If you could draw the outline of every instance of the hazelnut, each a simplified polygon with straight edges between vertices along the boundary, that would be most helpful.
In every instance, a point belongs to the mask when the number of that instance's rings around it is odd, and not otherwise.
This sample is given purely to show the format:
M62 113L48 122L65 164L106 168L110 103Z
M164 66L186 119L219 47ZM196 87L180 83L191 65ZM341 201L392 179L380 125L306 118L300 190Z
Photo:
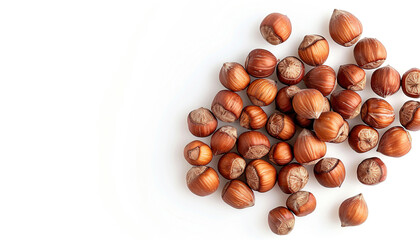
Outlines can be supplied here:
M412 68L403 74L402 79L401 86L404 93L406 95L409 97L415 98L419 98L420 96L420 69L416 68Z
M287 16L279 13L271 13L264 18L260 26L260 31L264 39L268 42L273 45L277 45L282 43L288 39L291 33L292 29L291 22Z
M361 119L367 124L372 127L379 129L384 128L390 125L395 119L395 115L393 107L386 101L382 99L376 98L370 98L362 105L361 112Z
M268 217L268 223L270 228L272 232L278 235L285 235L292 231L295 223L295 219L293 213L285 207L281 206L273 209L269 212Z
M224 126L220 128L212 135L210 143L211 147L212 150L214 155L218 155L226 153L230 151L235 145L237 138L237 130L235 127L231 126Z
M292 101L293 96L301 90L300 88L294 85L290 86L287 86L280 89L277 94L275 100L276 108L280 111L284 113L290 113L294 112Z
M369 126L364 125L360 124L353 127L349 134L348 141L349 144L351 148L355 151L359 153L363 153L368 151L376 147L378 143L379 139L379 134L377 130Z
M249 85L250 81L250 77L242 65L238 63L234 62L226 62L228 63L224 63L219 73L219 79L222 85L228 89L235 92L243 90Z
M394 157L399 157L403 156L408 153L411 149L411 141L412 141L410 133L403 128L399 126L395 126L387 130L382 136L379 142L377 151L387 156Z
M190 112L187 118L188 127L190 132L195 136L200 137L206 137L210 135L216 130L218 122L217 121L213 114L209 109L203 108L199 108Z
M346 140L348 136L349 130L349 126L347 122L341 117L341 115L335 112L330 111L328 112L323 112L318 119L315 119L313 127L316 135L321 141L327 142L340 143Z
M235 153L227 153L219 159L219 163L217 164L217 168L219 171L220 175L229 180L235 179L242 175L243 172L244 174L246 164L245 160L242 157Z
M224 122L228 122L230 123L236 121L239 117L241 113L243 107L243 103L241 97L237 93L227 90L220 90L216 95L212 103L211 109L215 116L220 120Z
M337 43L343 46L347 47L351 46L356 43L359 39L363 31L362 23L352 14L346 11L334 9L334 10L329 23L329 31L332 39Z
M246 71L252 76L257 78L261 78L270 76L275 70L275 68L277 64L277 59L272 53L267 50L263 49L253 49L248 55L246 59L245 66Z
M277 72L276 70L278 80L282 83L288 85L294 85L299 83L303 78L305 73L305 69L304 65L302 61L296 57L292 56L288 56L280 61L277 65Z
M235 179L239 177L244 172L246 164L245 160L237 154L230 152L232 153L227 153L220 158L218 164L218 170L221 175L225 178L229 180Z
M330 67L326 65L319 65L321 66L317 66L312 69L304 76L303 80L306 86L306 87L316 89L318 90L325 96L329 95L335 88L336 86L336 75L334 70Z
M383 44L378 40L374 38L363 38L355 45L353 53L356 61L358 65L362 68L367 69L372 69L377 68L383 64L387 57L387 52Z
M186 145L184 149L184 157L188 163L192 165L201 166L206 165L211 162L213 156L212 155L212 151L208 145L200 141L196 140L195 140Z
M269 118L266 125L266 129L269 135L275 138L283 140L287 140L291 139L294 135L296 130L295 125L292 118L282 113L276 112L274 112Z
M277 88L276 84L273 80L265 79L257 79L250 84L247 90L247 94L250 100L254 105L261 106L266 106L272 103L274 100L276 96L277 92Z
M313 129L313 125L314 119L310 119L304 118L297 114L294 114L294 118L293 118L295 122L298 126L303 127L301 128Z
M286 204L287 208L293 212L296 216L300 217L305 216L311 213L315 210L316 206L316 200L313 194L309 192L305 191L299 191L290 195L287 199Z
M324 158L317 163L314 168L314 174L317 180L322 186L330 188L339 187L341 186L345 178L346 174L344 165L341 160L340 160L336 158Z
M362 194L359 194L355 196L350 198L349 198L342 202L339 208L339 217L341 222L341 226L343 227L352 226L356 226L361 224L365 222L368 216L368 208Z
M250 162L247 166L245 172L246 176L246 180L249 186L254 190L260 192L266 192L272 189L276 182L276 175L277 173L275 168L269 163L261 159L257 159Z
M371 77L371 87L374 92L378 95L385 98L386 97L392 95L398 91L400 87L401 78L399 73L395 69L390 66L385 66L387 67L380 68L374 71Z
M251 106L247 106L243 109L239 119L239 122L242 127L253 130L259 129L265 126L266 123L268 118L267 115L262 108L258 106L250 105Z
M329 45L326 39L323 37L319 35L306 35L300 45L298 49L298 54L301 59L307 64L312 66L316 66L320 65L324 63L328 57L329 53Z
M327 149L325 142L319 140L313 132L304 128L298 136L294 145L294 154L296 161L302 164L314 164L320 159L325 156Z
M399 112L400 121L401 125L405 127L407 130L416 131L420 130L420 110L419 112L420 106L420 102L411 100L404 103Z
M282 167L279 172L278 180L278 184L280 188L284 193L289 194L294 193L302 189L307 183L309 178L309 174L305 167L300 164L296 163L291 163L287 165Z
M358 165L357 172L357 177L360 182L367 185L374 185L384 181L386 179L387 173L387 169L385 164L380 159L376 157L372 157L364 160Z
M187 173L186 178L187 185L190 191L195 194L199 196L206 196L216 191L219 185L219 178L217 172L213 168L205 166L195 166L190 169Z
M222 191L222 198L224 202L233 207L239 209L241 209L254 206L255 202L255 197L253 192L246 184L239 180L234 180L227 182Z
M352 64L349 64L345 65L341 65L339 68L337 75L337 81L340 86L345 89L347 89L355 91L360 91L364 89L366 85L366 72L361 68L356 65Z
M304 118L311 119L315 119L319 117L322 112L324 108L325 101L324 97L321 92L315 89L304 89L295 94L292 101L293 108L297 114Z
M293 160L293 153L292 148L290 144L286 142L281 142L274 144L271 148L269 154L269 160L274 163L278 165L285 165L289 163Z
M266 155L269 151L270 147L270 143L268 138L263 134L259 132L255 131L247 131L249 132L245 132L240 135L237 141L237 149L240 154L245 158L250 159L256 159L261 158Z
M362 104L362 100L359 94L351 90L344 90L336 92L335 92L330 96L331 101L332 109L336 112L340 114L344 119L352 119L359 115L360 113L361 108Z

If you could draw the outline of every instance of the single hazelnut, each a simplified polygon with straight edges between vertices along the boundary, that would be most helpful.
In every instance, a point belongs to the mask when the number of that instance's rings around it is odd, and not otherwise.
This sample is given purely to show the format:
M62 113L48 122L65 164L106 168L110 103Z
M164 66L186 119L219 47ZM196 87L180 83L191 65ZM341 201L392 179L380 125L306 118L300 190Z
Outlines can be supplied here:
M372 157L364 160L358 165L357 172L357 177L360 182L367 185L374 185L384 181L386 178L387 174L387 170L386 166L383 162L383 161L376 157Z
M236 121L239 117L241 113L243 106L243 102L241 98L237 93L227 90L221 90L215 96L211 106L211 110L218 119L224 122L228 122L230 123Z
M265 126L266 123L268 118L267 115L262 108L258 106L250 105L251 106L247 106L243 109L239 119L239 122L242 127L253 130L259 129Z
M416 131L420 130L420 102L418 101L412 101L412 100L404 103L399 112L400 121L401 125L405 127L407 130Z
M327 149L325 142L319 140L313 132L304 128L298 136L294 145L294 154L296 161L302 164L314 164L320 159L325 156Z
M336 92L332 93L330 99L332 107L333 110L338 113L345 119L352 119L359 115L360 113L361 108L362 104L362 100L359 94L351 90L343 90Z
M362 68L367 69L372 69L377 68L383 64L387 57L387 52L383 44L378 40L374 38L363 38L355 45L353 53L356 61L358 65Z
M339 208L339 217L341 222L341 226L343 227L352 226L356 226L361 224L365 222L368 216L368 208L362 194L359 194L355 196L350 198L349 198L342 202Z
M285 165L289 163L293 160L293 152L292 147L289 143L285 142L278 142L271 147L269 154L269 160L273 163L279 165Z
M212 151L208 145L198 140L195 140L186 145L184 149L184 157L188 163L192 165L201 166L206 165L211 162L213 155L212 156Z
M371 87L374 92L378 95L385 98L386 97L394 94L399 90L400 86L401 79L400 75L397 70L396 70L392 67L388 65L388 66L381 68L378 69L374 71L371 77Z
M253 192L246 184L239 180L233 180L228 182L227 182L222 191L222 198L224 202L233 207L239 209L243 209L245 208L254 206L255 202L255 197Z
M270 228L272 232L278 235L286 235L291 231L293 230L295 222L295 219L293 213L285 207L281 206L273 209L269 212L268 217L268 223Z
M187 173L186 178L187 185L190 191L195 194L199 196L206 196L216 191L219 185L219 178L217 172L213 168L205 166L195 166L190 169Z
M288 56L280 61L277 65L277 72L276 70L278 80L282 83L288 85L294 85L299 83L303 78L305 73L305 69L304 65L302 61L296 57L292 56Z
M315 177L320 184L325 187L332 188L341 186L345 179L346 174L344 165L341 160L340 160L336 158L325 158L321 160L314 166L314 173Z
M244 172L246 165L246 161L241 157L238 154L230 152L231 153L227 153L220 158L218 164L218 170L221 175L225 178L229 180L235 179L239 177Z
M272 53L267 50L263 49L253 49L248 55L246 59L245 66L246 71L252 76L258 78L262 78L270 76L275 70L277 63L277 59Z
M294 120L297 125L303 128L309 129L313 129L313 125L314 119L310 119L304 118L297 114L294 114L293 117Z
M284 113L290 113L294 112L292 101L293 96L301 90L300 88L294 85L290 86L287 86L280 89L277 94L275 99L276 109Z
M315 89L304 89L295 94L292 100L293 110L299 115L304 118L310 119L314 119L318 118L324 109L325 101L324 97L321 92Z
M300 164L296 163L291 163L287 165L282 167L279 172L278 179L278 184L280 188L284 193L289 194L294 193L302 189L307 183L309 178L309 174L305 167Z
M416 68L412 68L403 74L401 84L402 89L405 95L409 97L415 98L419 98L420 96L420 69Z
M250 84L247 90L247 94L250 100L254 105L261 106L266 106L272 103L274 100L276 96L277 92L277 88L276 84L273 80L265 79L257 79Z
M354 64L349 64L345 65L341 65L339 68L337 75L337 81L340 86L345 89L356 91L360 91L364 89L366 85L366 72L361 68Z
M361 118L363 122L374 128L381 129L386 127L390 125L395 119L395 115L393 107L385 100L377 98L370 98L362 105L361 112Z
M402 128L404 127L396 126L387 130L382 136L379 142L377 151L387 156L394 157L399 157L403 156L408 153L411 149L411 141L412 141L410 133Z
M258 159L250 162L247 166L245 172L246 180L249 186L254 190L260 192L266 192L272 189L276 182L276 177L277 173L275 168L269 163L262 159Z
M356 43L359 39L363 31L363 27L360 21L352 14L346 11L334 9L334 10L329 23L329 31L332 39L337 43L343 46L347 47L351 46Z
M237 141L237 149L238 151L244 158L249 159L256 159L261 158L266 155L269 151L270 147L270 143L268 138L263 134L259 132L255 131L247 131L249 132L245 132L240 135Z
M306 86L306 87L319 90L324 96L328 95L335 89L336 85L336 75L334 70L330 67L326 65L319 65L321 66L317 66L312 69L304 76L303 80Z
M309 65L313 66L317 66L323 64L326 60L328 58L329 52L329 45L326 39L323 37L319 35L306 35L300 45L298 49L298 54L302 61Z
M287 115L284 114L279 112L274 112L269 118L266 125L266 129L269 135L275 138L283 140L288 140L290 139L294 136L296 129L295 125L292 118Z
M291 33L292 29L291 22L287 16L280 13L271 13L265 17L261 23L260 27L260 31L264 39L268 42L273 45L277 45L282 43L288 39Z
M348 136L349 130L349 126L347 122L341 117L341 115L335 112L330 111L328 112L323 112L318 119L315 119L313 127L316 135L321 141L327 142L340 143L346 140Z
M224 126L220 128L212 135L210 145L214 155L218 155L226 153L230 151L235 145L237 138L237 130L235 127L231 126Z
M190 132L195 136L200 137L206 137L210 135L216 130L218 122L217 121L213 114L209 109L203 108L199 108L190 112L187 118L188 127Z
M249 85L250 81L250 77L242 65L238 63L234 62L226 62L228 63L224 63L219 73L219 79L222 85L228 89L235 92L243 90Z
M299 191L290 195L287 199L286 204L287 208L293 212L296 216L300 217L305 216L311 213L315 210L316 206L316 199L312 193L305 191Z
M379 134L377 130L369 126L368 126L360 124L355 126L354 126L349 133L348 142L351 148L355 151L359 153L363 153L368 151L376 147L378 143L379 139Z

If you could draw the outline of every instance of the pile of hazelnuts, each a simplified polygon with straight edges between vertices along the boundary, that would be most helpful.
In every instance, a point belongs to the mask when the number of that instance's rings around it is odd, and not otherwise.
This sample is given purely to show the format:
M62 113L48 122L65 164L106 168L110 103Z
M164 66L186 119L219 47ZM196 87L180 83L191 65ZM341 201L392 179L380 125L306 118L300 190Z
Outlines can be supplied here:
M391 125L395 118L394 108L383 98L395 94L400 88L410 98L420 98L420 69L414 68L407 71L402 76L391 66L380 67L387 58L387 53L383 44L375 38L366 38L359 40L363 30L361 22L352 14L346 11L334 10L329 23L329 33L335 42L345 47L354 46L354 57L357 64L340 65L337 75L331 66L323 65L329 54L329 42L321 35L306 35L298 48L299 57L289 56L279 61L271 52L263 49L253 49L247 57L244 66L235 62L224 63L220 71L219 80L226 89L217 93L211 105L211 109L201 108L191 111L187 119L189 131L195 136L203 138L211 135L210 146L199 140L191 141L184 149L184 158L193 166L188 172L186 178L187 185L191 192L204 197L216 191L219 185L219 174L228 180L222 191L222 200L234 208L241 209L253 206L255 202L254 191L267 192L277 184L284 193L290 194L285 205L272 209L268 214L268 225L274 233L282 235L289 233L294 228L295 216L301 217L313 212L317 204L314 194L302 190L308 181L309 175L305 165L314 164L314 176L321 185L329 188L340 187L346 176L344 163L336 158L324 158L327 151L327 143L341 143L347 140L350 147L359 154L376 148L378 152L391 157L402 157L410 151L412 141L408 131L420 130L420 102L411 100L406 102L399 111L400 126L390 127L381 137L376 129L382 129ZM272 13L264 18L260 26L261 35L271 44L277 45L287 40L291 33L291 22L287 16L279 13ZM363 223L368 217L367 206L362 194L344 200L338 209L342 226L355 226ZM357 169L357 178L362 184L371 185L378 184L386 179L387 167L378 156L361 161ZM380 98L370 98L363 103L357 92L366 88L366 70L375 69L370 80L371 88ZM236 127L229 125L217 129L218 121L232 123L238 120L241 127L249 129L238 137ZM242 99L236 92L245 90L252 105L244 107ZM268 116L261 107L274 103L277 111ZM359 115L364 123L350 127L347 121ZM208 166L214 155L221 155L216 170ZM275 71L279 82L285 85L279 91L275 81L268 79ZM266 135L257 129L265 128L268 134L279 141L271 145ZM301 129L293 146L288 142L297 132ZM308 89L301 89L295 85L302 81ZM305 74L305 64L315 66ZM337 82L344 90L335 91ZM273 165L281 166L279 173ZM245 181L239 180L239 176L244 176ZM231 152L236 145L237 152Z

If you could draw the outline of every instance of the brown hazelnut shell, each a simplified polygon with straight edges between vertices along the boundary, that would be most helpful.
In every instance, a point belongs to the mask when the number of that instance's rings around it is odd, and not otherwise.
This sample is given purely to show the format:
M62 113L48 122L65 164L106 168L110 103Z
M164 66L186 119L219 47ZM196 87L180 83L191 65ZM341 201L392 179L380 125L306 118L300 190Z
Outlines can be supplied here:
M221 90L215 96L211 106L211 109L214 115L220 120L224 122L228 122L230 123L236 121L239 117L241 113L243 106L243 102L241 98L237 93L227 90Z
M253 130L259 129L265 126L266 123L268 119L267 115L262 108L258 106L250 105L251 106L247 106L243 109L239 119L239 122L242 127Z
M407 130L416 131L420 130L420 102L411 100L404 103L399 112L399 117L401 125L405 127Z
M256 159L261 158L266 155L269 151L271 146L268 138L262 133L255 131L247 131L249 132L245 132L240 135L237 141L237 149L240 155L241 154L244 158L249 159Z
M344 165L341 160L340 160L336 158L325 158L321 160L317 162L317 163L314 167L314 173L315 177L320 184L325 187L332 188L341 186L345 179L346 173Z
M276 109L284 113L293 113L294 111L292 103L292 100L293 96L301 90L300 88L294 85L290 86L287 86L280 89L277 94L275 99Z
M271 210L270 211L268 215L268 223L270 228L272 232L278 235L286 235L291 231L293 230L295 222L295 219L293 214L290 210L285 207L280 206Z
M387 52L383 44L378 40L374 38L363 38L356 44L353 51L355 59L357 63L361 68L368 69L372 69L377 68L383 64L387 57Z
M229 180L235 179L242 175L242 174L245 170L246 164L246 162L242 157L235 153L230 152L225 154L219 159L218 166L218 170L221 175L225 178Z
M187 185L190 191L195 194L199 196L206 196L216 191L219 185L219 178L217 172L213 168L205 166L195 166L190 169L187 173L186 178Z
M189 131L195 136L200 137L206 137L210 135L216 130L218 123L218 121L210 110L205 108L199 108L190 112L187 118L187 122Z
M331 104L333 110L338 113L345 119L352 119L359 115L360 113L361 108L362 104L362 100L359 94L351 90L343 90L336 92L332 93L330 98Z
M279 165L285 165L289 163L293 160L293 149L291 145L289 143L285 142L281 142L274 144L271 148L269 154L269 160L273 163Z
M315 133L307 129L303 129L297 138L293 148L296 161L302 164L307 164L309 165L314 164L320 159L325 156L327 149L325 142L319 140Z
M304 118L309 119L314 119L318 118L321 113L322 113L324 109L325 101L324 97L321 92L315 89L303 89L294 95L292 102L293 108L297 114Z
M284 193L289 194L296 192L302 189L307 183L309 178L309 174L305 167L300 164L296 163L290 163L290 164L283 166L280 170L278 176L278 184L280 188Z
M277 59L270 51L263 49L253 49L248 55L246 59L245 66L246 71L252 76L258 78L262 78L270 76L275 70L277 63Z
M252 82L249 86L247 90L247 94L252 104L259 106L266 106L272 103L275 99L277 92L277 88L276 84L273 80L265 79L257 79Z
M403 74L401 84L402 89L405 95L412 98L419 98L420 96L420 69L416 68L412 68Z
M395 117L394 109L386 100L377 98L370 98L362 105L361 112L361 118L363 122L370 126L375 128L380 129L384 128L388 126L394 121Z
M266 192L272 189L276 183L276 179L277 173L275 168L269 163L261 159L257 159L250 162L247 166L245 170L246 180L249 186L254 190L260 192Z
M387 156L394 157L399 157L403 156L408 153L411 149L411 143L412 141L410 133L403 128L404 127L396 126L387 130L382 136L379 142L378 146L377 151Z
M311 213L315 210L316 206L316 200L315 196L311 193L306 191L299 191L289 195L289 196L286 201L286 205L289 210L293 212L296 216L300 217L305 216Z
M372 157L364 160L358 165L357 172L357 177L360 182L366 185L375 185L385 180L387 176L387 170L386 166L382 160L376 157Z
M292 118L287 115L278 112L274 112L269 118L266 125L266 129L268 134L273 137L282 140L288 140L292 138L294 136L296 129L295 125Z
M303 78L305 74L305 69L304 65L302 61L296 57L292 56L288 56L280 61L277 65L277 72L276 70L278 80L282 83L288 85L294 85L299 83Z
M243 90L249 85L250 81L250 77L242 65L238 63L234 62L228 62L224 63L219 73L219 79L222 85L228 89L235 92Z
M277 45L282 43L288 39L290 35L292 30L292 26L290 20L287 16L280 13L271 13L264 18L260 25L260 31L264 39L268 42L273 45Z
M386 97L394 94L399 90L400 86L401 79L400 75L397 70L390 66L385 66L374 71L371 77L371 87L374 92L378 95L385 98Z
M360 91L364 89L365 89L366 83L366 73L363 69L358 66L354 64L348 64L344 65L340 65L337 75L337 81L340 86L345 89L356 91Z
M314 66L322 65L326 60L328 58L329 52L329 45L327 41L323 36L317 35L306 35L302 41L298 49L298 54L302 61L309 65Z
M317 66L312 69L304 76L303 80L307 88L317 89L319 91L325 96L329 95L335 88L336 86L336 76L335 72L330 66L324 65L319 65L321 66Z
M348 142L351 148L355 151L359 153L363 153L368 151L376 147L379 141L379 134L377 130L369 126L368 126L360 124L355 126L354 126L349 133Z
M198 140L195 140L186 145L184 149L184 157L188 163L192 165L201 166L206 165L211 162L213 156L211 148L206 144Z
M224 202L233 207L239 209L243 209L245 208L254 206L255 202L255 197L253 192L246 184L239 180L233 180L228 182L227 182L222 191L222 198Z
M332 39L337 43L343 46L347 47L351 46L356 43L359 39L363 31L363 27L360 21L352 14L346 11L342 10L334 9L333 13L330 19L329 26L329 31Z

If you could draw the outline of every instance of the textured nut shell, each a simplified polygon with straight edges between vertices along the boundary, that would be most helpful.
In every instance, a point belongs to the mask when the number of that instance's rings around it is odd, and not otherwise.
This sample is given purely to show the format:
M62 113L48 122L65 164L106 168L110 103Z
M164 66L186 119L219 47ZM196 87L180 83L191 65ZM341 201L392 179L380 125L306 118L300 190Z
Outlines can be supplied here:
M324 158L317 163L314 168L314 174L317 180L322 186L330 188L339 187L341 186L345 179L346 174L344 165L341 160L334 158Z
M329 24L329 31L332 38L335 42L343 46L347 47L351 46L356 43L359 39L363 31L362 23L352 14L348 12L343 10L339 10L335 9L331 17Z
M253 192L246 184L239 180L233 180L229 182L227 182L222 191L222 198L224 202L233 207L239 209L241 209L254 206L255 202L255 197Z
M214 155L218 155L226 153L230 151L235 145L237 138L237 130L235 127L231 126L224 126L220 128L212 135L210 143L211 147L212 150Z
M379 40L372 38L362 38L355 46L354 51L354 56L356 61L359 66L365 69L373 69L381 66L387 57L387 52L383 44Z
M382 99L376 98L370 98L362 105L361 112L361 117L363 121L370 126L379 129L384 128L390 125L395 119L395 115L393 107L386 101Z
M269 43L273 45L277 45L287 40L289 37L291 33L292 29L291 23L288 17L285 15L278 13L272 13L265 17L260 26L260 31L264 39L266 39Z
M321 65L312 69L304 76L303 80L307 88L317 89L319 91L325 96L329 95L335 88L336 86L336 75L334 70L330 67L326 65Z
M268 138L263 134L259 132L255 131L247 131L249 132L245 132L240 135L237 141L237 149L240 154L245 158L250 159L256 159L261 158L266 155L269 151L270 147L270 143Z
M219 178L217 172L213 168L205 166L196 166L198 167L193 167L187 172L186 179L187 185L191 192L199 196L205 196L210 194L216 191L219 185Z
M407 101L401 108L399 112L400 122L405 128L412 131L416 131L420 130L420 102L416 101Z
M345 65L341 65L338 71L337 76L337 81L340 86L345 89L353 90L354 91L360 91L364 89L366 85L366 72L361 68L356 65L352 64L349 64Z
M296 129L293 119L286 115L282 113L274 112L269 118L266 125L266 129L269 135L275 138L283 140L288 140L292 138L294 136Z
M257 79L251 83L247 90L247 94L250 100L254 105L261 106L266 106L272 103L274 100L276 96L277 92L277 88L276 84L273 80L265 79Z
M224 63L219 73L219 79L222 85L228 89L235 92L240 91L244 89L249 85L250 81L250 77L242 65L238 63L234 62L226 62L228 63Z
M416 68L412 68L403 74L402 79L401 86L404 93L406 95L409 97L415 98L419 98L420 96L420 69Z
M304 89L295 94L292 101L293 108L297 114L304 118L309 119L315 119L319 117L323 110L325 102L324 97L321 92L315 89Z
M334 142L344 134L346 138L348 134L348 126L345 121L341 116L341 115L335 112L330 111L328 112L323 112L318 119L315 119L313 127L317 137L322 141L329 142Z
M270 76L275 70L275 68L277 64L277 60L275 56L270 52L264 49L253 49L248 55L246 59L245 66L246 71L252 76L257 78L261 78Z
M278 80L282 83L288 85L293 85L297 84L303 79L305 72L305 68L303 62L299 59L293 56L289 56L281 60L277 65L277 72L276 70Z
M296 163L290 163L280 169L278 179L278 184L280 188L284 193L288 194L296 192L302 189L307 183L309 178L309 174L305 167L300 164Z
M261 159L257 159L250 162L247 166L245 171L247 183L253 190L261 192L266 192L272 189L276 182L276 169L269 163Z
M368 216L368 208L362 194L360 194L353 197L347 199L343 201L339 208L339 217L341 222L341 226L343 227L350 226L356 226L361 224L365 222Z
M379 141L379 134L377 130L369 126L363 125L355 125L349 134L348 141L349 144L352 149L359 153L363 153L368 151L376 147Z
M294 85L290 86L287 86L280 89L277 94L275 99L276 109L284 113L290 113L294 112L293 106L292 103L292 99L301 89L298 87Z
M281 142L274 144L271 148L269 154L269 160L274 163L278 165L284 165L290 163L293 159L293 152L292 148L290 144L286 142Z
M186 145L184 149L184 157L187 161L189 164L194 165L200 166L207 165L212 159L213 155L211 150L209 146L206 144L198 140L195 140Z
M217 121L215 117L209 109L203 108L199 108L190 112L187 118L187 122L189 130L194 136L201 137L206 137L210 135L216 130L218 122Z
M287 208L293 212L296 216L300 217L305 216L311 213L315 210L316 206L316 200L313 194L309 192L305 191L298 191L298 192L291 194L287 199L286 204Z
M394 94L399 90L400 86L401 78L399 73L395 69L390 66L385 66L387 67L380 68L374 71L371 77L371 87L374 92L378 95L385 98L386 97Z
M300 45L298 49L298 54L301 59L307 64L312 66L316 66L320 65L324 63L328 57L329 53L329 45L326 39L323 37L319 35L306 35Z
M289 232L293 230L295 222L295 220L294 216L291 211L284 207L278 207L271 210L268 215L268 223L270 228L273 233L280 235L285 235L289 233Z
M262 108L258 106L251 105L245 107L242 112L239 119L239 122L242 127L253 130L259 129L265 126L266 123L268 119L267 115Z
M359 94L351 90L344 90L336 92L332 94L330 99L332 108L335 112L339 113L344 119L352 119L359 115L360 113L361 108L362 104L362 100Z
M313 132L304 128L298 136L294 145L294 154L296 161L302 164L314 164L320 159L325 156L327 149L325 142L319 140Z
M397 126L389 129L383 134L379 142L377 151L387 156L394 157L399 157L403 156L408 153L411 149L411 137L408 131L404 130L401 126Z
M374 185L384 181L386 178L387 174L387 170L386 166L380 159L376 157L372 157L364 160L358 165L357 172L357 177L360 182L367 185Z
M218 170L221 175L225 178L229 180L235 179L239 177L244 172L246 165L246 164L245 160L237 154L235 153L227 153L220 158L218 164Z
M236 121L239 117L241 113L243 106L243 102L241 98L237 93L227 90L220 90L216 95L213 100L211 109L215 116L220 120L226 122L232 122Z

